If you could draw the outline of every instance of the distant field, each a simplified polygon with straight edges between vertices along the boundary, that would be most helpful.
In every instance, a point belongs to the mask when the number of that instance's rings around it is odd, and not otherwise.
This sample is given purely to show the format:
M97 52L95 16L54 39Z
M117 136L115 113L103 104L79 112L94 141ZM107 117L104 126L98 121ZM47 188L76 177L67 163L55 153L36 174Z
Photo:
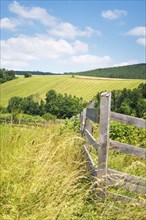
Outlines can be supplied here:
M40 94L38 95L42 98L46 98L45 97L46 92L52 89L63 94L65 93L73 95L75 95L78 97L83 97L84 100L88 101L92 99L96 94L97 92L106 91L104 90L110 91L114 89L121 89L125 88L132 89L137 87L140 83L144 82L144 80L140 80L120 79L107 79L87 77L72 77L71 75L61 76L57 75L59 76L34 76L30 78L19 77L18 79L7 82L3 84L1 84L1 98L0 102L2 106L6 106L8 104L8 100L12 97L14 96L18 96L25 97L32 94Z

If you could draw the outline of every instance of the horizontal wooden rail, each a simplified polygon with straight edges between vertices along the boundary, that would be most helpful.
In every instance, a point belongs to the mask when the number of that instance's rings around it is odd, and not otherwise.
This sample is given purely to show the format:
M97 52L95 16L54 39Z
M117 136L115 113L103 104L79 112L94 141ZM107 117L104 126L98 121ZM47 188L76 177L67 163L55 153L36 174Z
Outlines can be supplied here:
M145 207L146 206L146 202L142 200L138 199L136 199L126 196L111 192L107 191L107 194L109 198L114 200L117 201L115 200L120 201L121 201L125 203L130 203L128 202L139 204Z
M100 146L99 141L98 143L86 128L84 132L84 133L86 137L88 140L89 144L91 144L93 146L95 150L98 150L99 146Z
M110 185L116 187L114 188L119 188L140 194L146 194L146 179L141 177L136 176L114 170L108 169L108 149L113 150L127 154L136 156L141 158L146 159L146 149L124 143L121 143L113 140L109 140L110 128L110 120L137 127L146 129L146 119L138 118L118 113L114 112L111 112L111 92L102 92L100 99L100 108L93 108L93 101L89 107L85 109L81 114L81 131L85 138L86 142L83 148L84 154L86 157L88 167L92 176L96 176L100 181L99 186L104 189L104 195L107 191L107 189ZM98 153L98 166L97 169L86 146L89 144L91 144ZM98 123L99 123L99 142L92 136L93 128L92 121ZM117 194L116 196L122 198L123 200L123 196ZM130 198L128 197L124 197L126 201Z
M106 184L108 186L112 185L113 186L118 189L119 188L125 190L127 190L131 192L135 192L139 194L146 194L146 187L142 186L138 184L133 183L125 181L125 179L121 179L120 176L117 178L107 177Z
M133 183L134 184L140 185L141 186L146 187L146 179L144 178L132 175L129 175L129 174L114 170L110 169L108 169L108 174L114 178L116 177L122 179L124 179L124 181Z
M127 154L133 155L138 157L146 159L146 149L134 146L127 144L122 143L111 140L110 142L110 146L109 149L120 152Z
M97 108L87 108L86 111L86 117L92 121L95 122L99 122L99 109Z
M135 117L122 114L113 112L111 112L110 115L110 120L126 124L139 127L140 128L145 128L146 130L146 121L145 119L137 118Z

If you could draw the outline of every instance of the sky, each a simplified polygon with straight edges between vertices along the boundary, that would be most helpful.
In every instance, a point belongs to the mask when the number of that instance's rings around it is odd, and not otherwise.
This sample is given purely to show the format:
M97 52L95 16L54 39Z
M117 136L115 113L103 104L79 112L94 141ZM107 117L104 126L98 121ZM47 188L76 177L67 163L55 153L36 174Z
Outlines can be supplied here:
M6 69L40 71L58 73L82 71L101 68L128 65L140 63L145 63L146 41L146 0L69 0L22 0L13 1L9 0L0 0L1 8L1 16L0 27L1 35L0 39L1 67Z

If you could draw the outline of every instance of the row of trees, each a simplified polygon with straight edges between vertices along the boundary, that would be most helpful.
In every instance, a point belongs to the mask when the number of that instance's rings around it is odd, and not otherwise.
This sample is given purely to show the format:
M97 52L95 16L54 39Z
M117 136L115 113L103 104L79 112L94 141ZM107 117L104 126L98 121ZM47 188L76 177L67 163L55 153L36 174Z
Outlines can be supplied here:
M7 70L3 68L0 68L0 84L1 84L8 81L15 79L16 79L16 75L15 77L16 72L13 70ZM32 76L33 75L29 72L24 72L24 77L27 78Z
M4 69L0 68L0 84L10 80L12 80L16 78L15 75L15 71L11 70L7 70L3 68Z
M125 66L113 67L108 68L104 68L92 70L81 72L75 73L75 75L90 76L98 77L113 78L117 78L134 79L145 79L146 68L146 64L145 63L143 64L137 64Z
M146 100L145 102L146 94L146 84L143 83L139 85L138 88L132 90L128 89L118 90L113 90L112 93L111 109L112 111L124 114L142 118L146 118ZM100 93L98 93L95 98L95 100L96 106L98 106L100 101Z
M86 105L86 103L82 98L78 98L75 96L73 96L65 94L63 95L59 93L57 93L53 90L51 90L46 93L46 97L44 102L42 99L38 101L38 96L37 98L34 94L24 98L20 97L12 97L9 101L7 109L9 113L15 112L20 113L20 112L31 115L41 115L39 116L48 115L54 115L58 118L69 118L73 116L74 115L76 115L83 110L83 109Z

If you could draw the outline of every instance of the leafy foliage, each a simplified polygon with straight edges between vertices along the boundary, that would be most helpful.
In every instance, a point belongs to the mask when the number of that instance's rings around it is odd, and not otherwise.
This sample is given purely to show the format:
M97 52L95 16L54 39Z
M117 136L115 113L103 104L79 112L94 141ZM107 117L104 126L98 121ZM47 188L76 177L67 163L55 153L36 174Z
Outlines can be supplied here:
M145 129L139 128L132 126L115 122L111 122L110 127L110 138L113 140L120 142L125 143L136 146L146 148L146 143L145 145L146 139L146 134Z
M144 84L145 83L141 83L138 87L138 88L141 93L144 99L145 98L146 100L146 83Z
M25 72L24 75L25 78L32 77L32 74L29 72Z
M8 104L8 100L13 96L18 96L23 97L30 96L28 95L39 93L43 99L44 101L47 92L52 89L62 94L66 93L78 97L82 97L85 101L89 101L95 96L97 92L100 92L105 90L110 91L116 89L121 89L125 88L130 89L136 88L140 85L139 84L144 82L144 80L133 80L105 79L101 79L95 78L97 79L90 77L91 78L79 77L74 77L65 75L63 76L58 76L55 75L51 76L34 76L27 79L23 77L19 76L17 80L11 80L11 82L7 83L3 83L1 86L1 93L2 91L1 100L1 105L5 106Z
M15 76L15 71L11 70L8 70L0 68L0 84L17 78Z
M146 64L134 64L136 65L131 65L119 67L115 67L99 69L91 70L88 71L75 73L75 75L88 76L100 77L111 78L117 78L134 79L145 79L146 68Z
M142 88L145 88L146 84L140 84L138 88L133 90L127 89L126 88L122 90L114 90L111 92L112 94L111 109L112 111L124 114L142 118L145 118L146 107L146 103L144 99L144 95L145 90ZM95 102L96 106L98 106L100 102L100 93L98 93L95 98Z
M46 119L51 117L56 118L54 117L61 118L69 118L77 114L82 111L86 104L86 102L84 102L82 98L78 98L75 96L73 96L65 94L63 95L59 93L57 93L53 90L51 90L47 92L46 97L46 101L45 103L42 99L40 102L37 100L35 95L31 95L27 97L23 98L19 97L12 97L9 101L8 106L7 108L9 113L14 112L18 112L18 113L22 112L26 114L33 115L37 115L44 116Z
M57 75L49 72L35 71L15 71L17 75L24 75L29 72L30 74L35 75Z

